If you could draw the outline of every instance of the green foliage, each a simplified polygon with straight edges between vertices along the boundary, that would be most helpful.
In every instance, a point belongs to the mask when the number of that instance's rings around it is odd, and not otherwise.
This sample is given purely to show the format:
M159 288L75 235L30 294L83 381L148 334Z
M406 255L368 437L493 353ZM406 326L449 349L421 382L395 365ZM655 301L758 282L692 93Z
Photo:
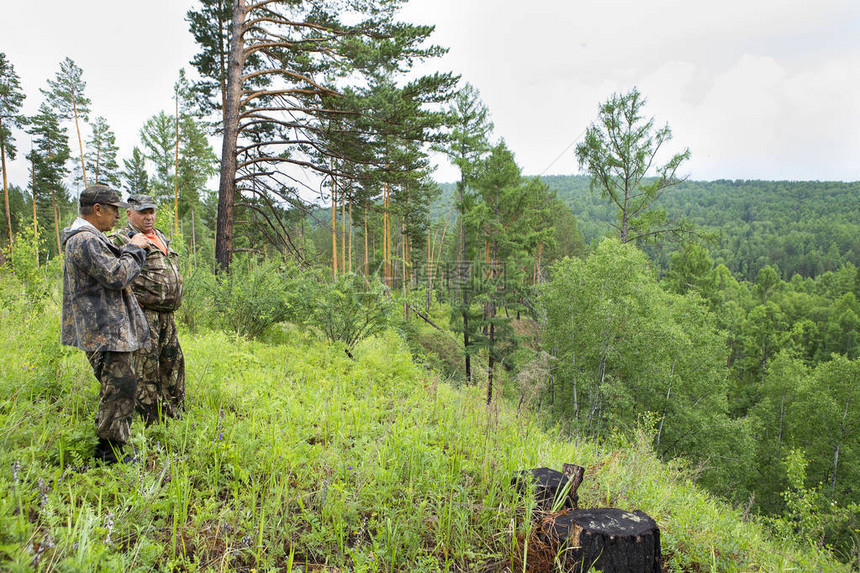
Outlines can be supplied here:
M46 100L47 104L55 110L63 120L77 119L79 117L84 120L88 120L89 106L91 102L84 94L86 83L82 80L83 72L74 61L67 57L60 64L60 69L52 80L48 80L48 89L40 89Z
M807 462L802 451L793 449L788 454L783 462L790 486L783 494L787 509L783 517L783 523L791 526L791 534L801 543L813 545L818 545L822 543L824 531L821 516L821 499L817 488L809 488L805 487Z
M60 116L44 102L39 109L39 113L30 118L29 133L33 135L33 146L27 157L32 165L32 179L30 183L30 190L36 201L36 214L39 226L43 229L52 229L55 240L47 241L45 246L49 254L56 255L61 248L60 229L66 219L72 215L73 209L65 184L65 178L69 172L67 163L71 156L66 129L60 126Z
M653 204L665 210L669 218L687 217L702 234L715 237L705 245L717 265L723 264L740 280L753 280L760 269L767 265L780 268L785 281L797 273L803 277L815 277L829 271L835 272L846 262L860 267L860 183L850 182L717 180L713 181L684 181ZM615 213L605 201L589 191L591 178L587 176L546 176L542 178L577 216L578 224L587 241L591 243L610 233L616 220ZM660 249L648 249L649 254L660 267L666 268L675 249L670 245L661 245Z
M268 247L304 257L292 242L298 231L291 225L306 211L305 188L316 175L330 188L332 203L339 192L363 203L389 185L396 197L391 205L404 216L401 223L411 235L423 218L425 199L416 197L432 188L427 179L429 160L425 145L440 142L446 116L440 107L450 96L457 79L452 73L413 74L415 64L444 54L444 49L427 43L434 27L410 24L396 19L400 1L374 0L351 3L325 1L312 3L292 2L242 5L232 12L207 0L199 11L188 12L191 29L202 51L192 60L203 79L197 91L207 108L232 107L223 110L225 150L238 148L241 159L237 164L235 153L225 151L222 158L222 200L232 202L234 190L242 190L244 199L236 204L237 227L233 233L233 219L223 222L236 246ZM218 250L219 265L228 269L233 247ZM228 98L240 84L255 94L252 98ZM243 56L224 58L229 44L245 51ZM295 170L310 170L311 179L303 180L287 175ZM229 43L230 30L242 30L242 42ZM224 61L239 64L238 75L226 72ZM244 25L262 17L270 24L264 27Z
M654 131L654 118L647 119L641 114L646 101L635 86L629 93L614 94L600 106L598 120L587 129L583 141L576 146L576 156L580 165L591 175L591 188L600 192L602 198L613 204L617 215L616 229L622 244L629 241L652 242L659 237L676 236L689 230L685 223L670 223L665 212L654 204L666 190L683 181L676 174L681 164L691 156L689 150L674 154L665 164L659 164L658 151L673 137L668 125Z
M140 134L144 157L154 165L154 176L150 178L148 193L155 197L159 203L173 197L173 176L175 145L175 133L176 127L174 118L168 115L162 110L147 120L141 129Z
M258 262L251 258L237 260L236 272L215 275L201 266L185 277L183 303L179 313L180 320L193 329L203 326L222 329L243 336L260 337L276 324L294 318L296 314L298 280L294 269L288 264L270 260Z
M352 356L351 350L361 341L383 331L388 327L391 315L395 312L396 304L386 293L386 289L377 277L366 278L353 273L340 276L336 282L308 280L303 281L299 298L303 307L300 313L301 321L321 331L328 340L344 344L347 355Z
M41 243L41 237L38 230L34 233L32 227L16 235L14 247L4 249L8 267L1 271L11 271L17 280L15 284L22 288L26 298L26 303L30 305L36 310L40 310L52 295L56 293L57 280L62 268L62 257L53 259L43 264L38 257Z
M105 118L100 116L95 118L92 128L92 133L87 142L88 150L85 155L88 172L92 174L92 184L99 183L107 185L113 188L118 188L120 183L119 166L117 162L117 154L119 150L114 133L110 128Z
M129 159L123 159L125 168L122 174L124 182L124 186L129 195L138 194L146 194L149 190L149 179L146 170L146 160L145 156L139 147L135 146Z
M683 456L700 462L712 457L731 458L737 466L747 464L754 451L744 423L729 419L725 373L725 339L701 299L695 295L674 295L661 290L642 251L608 238L586 260L572 259L561 261L552 270L553 279L543 288L542 307L546 317L545 348L557 359L556 374L559 383L547 398L557 416L568 421L570 431L575 429L596 436L607 436L613 428L633 428L648 411L655 415L655 448L666 457ZM716 464L704 470L703 481L724 494L731 495L738 481L724 465Z
M26 119L20 115L20 109L26 96L21 90L20 79L13 65L7 58L5 53L0 52L0 152L4 162L15 159L17 153L12 128L19 128Z

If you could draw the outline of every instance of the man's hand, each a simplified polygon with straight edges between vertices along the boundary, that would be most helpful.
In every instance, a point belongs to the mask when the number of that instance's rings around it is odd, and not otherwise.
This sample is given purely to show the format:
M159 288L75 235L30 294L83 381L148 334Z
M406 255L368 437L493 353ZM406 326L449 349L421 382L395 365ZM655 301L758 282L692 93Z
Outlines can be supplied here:
M135 233L131 238L129 242L144 249L148 247L149 241L144 234L140 233Z

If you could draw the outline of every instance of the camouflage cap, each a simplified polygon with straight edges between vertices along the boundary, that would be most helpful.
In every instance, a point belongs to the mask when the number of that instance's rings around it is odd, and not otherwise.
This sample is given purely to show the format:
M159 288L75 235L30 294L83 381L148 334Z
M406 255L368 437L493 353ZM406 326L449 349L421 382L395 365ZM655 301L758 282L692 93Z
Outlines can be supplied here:
M151 196L142 194L134 194L127 199L130 207L137 211L142 211L148 209L157 209L157 205Z
M93 205L97 204L106 205L112 205L121 208L128 208L128 203L122 201L118 192L105 185L97 184L88 187L82 191L79 200L80 205Z

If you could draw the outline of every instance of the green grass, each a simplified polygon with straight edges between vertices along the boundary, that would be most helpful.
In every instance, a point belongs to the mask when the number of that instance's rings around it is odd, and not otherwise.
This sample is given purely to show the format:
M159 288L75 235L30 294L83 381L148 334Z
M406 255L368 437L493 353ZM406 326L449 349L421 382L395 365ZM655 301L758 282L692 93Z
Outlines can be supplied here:
M691 471L680 464L665 464L656 459L644 435L623 437L602 446L543 429L541 421L504 404L484 406L484 388L455 389L412 359L400 337L392 331L358 345L352 362L340 348L292 327L284 330L270 343L250 341L216 332L181 333L187 360L187 414L180 420L144 429L137 421L131 439L145 461L138 465L86 467L95 442L94 425L98 387L82 352L59 346L59 312L55 301L36 313L13 296L4 296L0 310L0 571L534 571L526 561L530 503L517 497L509 482L517 469L573 463L586 467L585 481L579 491L583 507L614 506L645 511L659 523L667 571L848 571L814 548L791 546L770 538L764 526L742 519L741 512L712 499L693 484Z

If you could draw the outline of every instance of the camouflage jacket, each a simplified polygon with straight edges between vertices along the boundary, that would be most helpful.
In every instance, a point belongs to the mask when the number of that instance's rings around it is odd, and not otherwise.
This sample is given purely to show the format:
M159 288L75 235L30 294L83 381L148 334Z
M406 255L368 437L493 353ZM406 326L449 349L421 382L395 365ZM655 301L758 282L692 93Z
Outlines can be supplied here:
M89 351L105 351L130 352L150 345L148 324L144 314L128 287L140 271L145 255L143 249L134 245L128 245L120 248L111 243L105 235L82 219L77 219L72 226L63 230L63 242L65 251L63 289L61 343Z
M146 248L146 259L140 274L132 283L132 290L141 306L145 309L163 312L170 312L178 309L181 304L183 289L182 279L179 271L178 254L171 249L168 241L162 232L156 228L155 232L167 249L167 256L153 244ZM127 223L125 227L110 236L115 245L122 246L129 242L131 234L139 232Z

